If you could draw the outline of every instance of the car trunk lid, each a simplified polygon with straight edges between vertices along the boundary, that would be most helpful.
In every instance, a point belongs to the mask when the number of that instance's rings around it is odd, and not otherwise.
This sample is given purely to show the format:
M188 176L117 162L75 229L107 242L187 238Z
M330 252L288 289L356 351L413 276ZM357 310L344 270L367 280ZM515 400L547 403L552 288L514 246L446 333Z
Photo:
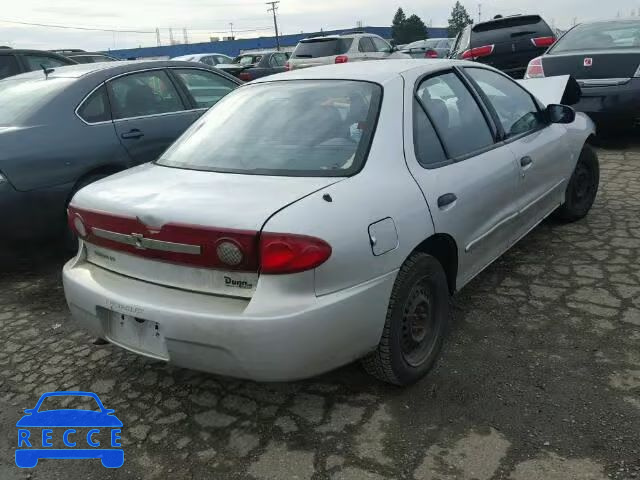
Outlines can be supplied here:
M154 283L195 291L240 297L251 297L258 281L258 237L263 226L274 213L312 193L341 180L337 178L305 177L282 177L205 172L150 165L144 165L89 185L75 194L69 209L71 225L79 217L87 232L85 240L88 261L111 271Z
M579 81L583 87L608 85L600 80L615 80L623 83L634 76L640 67L640 48L632 51L611 50L599 52L587 51L577 51L555 54L551 53L541 57L545 76L571 75Z

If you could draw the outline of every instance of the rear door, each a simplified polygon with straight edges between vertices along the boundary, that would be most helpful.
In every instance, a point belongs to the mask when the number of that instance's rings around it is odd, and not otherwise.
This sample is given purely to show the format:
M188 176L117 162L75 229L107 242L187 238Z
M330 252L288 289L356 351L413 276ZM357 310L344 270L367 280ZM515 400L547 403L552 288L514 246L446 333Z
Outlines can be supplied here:
M413 78L405 74L407 89L405 96L405 112L411 112L405 120L405 148L408 166L427 200L436 232L448 234L454 237L458 246L459 271L458 289L506 250L516 238L517 222L518 169L512 150L507 146L497 142L495 125L485 107L468 87L465 78L455 69L424 78Z
M464 67L464 71L483 95L492 112L500 131L500 136L507 146L514 154L519 172L517 205L518 217L518 237L523 236L562 203L567 182L566 173L572 169L566 167L572 160L572 154L565 139L566 129L563 125L549 123L533 97L517 83L506 76L483 68L470 68Z
M107 82L108 92L115 126L118 137L134 162L138 164L156 160L186 129L202 112L194 111L178 90L164 69L155 69L130 73L111 79Z
M471 36L471 49L493 46L492 53L477 59L481 62L495 67L516 78L522 78L530 60L544 53L555 39L553 32L539 15L523 15L504 18L493 21L481 23L472 27Z

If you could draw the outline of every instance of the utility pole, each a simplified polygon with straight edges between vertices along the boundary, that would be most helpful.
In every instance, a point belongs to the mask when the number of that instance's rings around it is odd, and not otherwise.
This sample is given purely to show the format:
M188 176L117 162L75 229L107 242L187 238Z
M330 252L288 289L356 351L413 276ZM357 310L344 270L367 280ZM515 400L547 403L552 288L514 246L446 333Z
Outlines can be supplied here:
M172 28L169 28L169 35L170 45L174 45L175 44L173 35Z
M161 46L161 43L160 32L159 28L156 28L156 36L157 46Z
M478 3L478 23L482 22L481 21L482 11L482 4L480 3Z
M231 39L234 40L235 38L234 39L233 26L233 22L230 22L229 25L230 25L230 29Z
M278 30L277 20L276 13L278 6L278 5L281 1L278 0L274 1L266 2L266 5L271 5L271 8L268 9L267 12L273 12L273 16L275 32L277 51L280 51L279 35Z
M187 28L183 28L183 34L184 44L188 44L189 43L188 38Z

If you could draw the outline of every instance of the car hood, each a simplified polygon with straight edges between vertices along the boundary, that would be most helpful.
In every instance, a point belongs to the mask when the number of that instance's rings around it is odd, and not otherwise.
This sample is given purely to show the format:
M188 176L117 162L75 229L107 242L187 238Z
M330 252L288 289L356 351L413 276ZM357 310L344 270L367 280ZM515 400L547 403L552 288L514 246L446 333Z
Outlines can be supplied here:
M117 174L83 188L73 198L71 203L75 208L105 212L117 216L136 217L148 227L159 228L168 223L174 223L259 231L271 215L302 198L341 180L343 178L293 177L233 174L182 169L147 164Z
M94 411L68 409L70 410L52 410L25 415L16 424L17 427L123 427L122 423L116 416Z

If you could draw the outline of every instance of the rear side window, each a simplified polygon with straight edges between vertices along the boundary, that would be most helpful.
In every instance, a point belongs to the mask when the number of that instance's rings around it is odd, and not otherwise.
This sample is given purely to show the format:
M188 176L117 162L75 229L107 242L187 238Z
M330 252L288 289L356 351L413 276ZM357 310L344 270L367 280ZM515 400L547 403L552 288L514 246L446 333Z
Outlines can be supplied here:
M611 22L603 22L591 24L581 24L566 33L548 53L558 53L579 50L627 49L636 49L640 48L640 21L635 22L627 21L615 21Z
M52 57L44 55L37 55L27 54L22 57L26 61L29 71L33 71L42 69L43 65L46 68L54 68L71 64L71 61L64 61L57 58Z
M466 155L493 144L494 140L485 118L477 103L469 91L455 73L446 73L425 79L418 88L417 93L418 99L429 115L443 143L449 158L454 158Z
M111 120L111 116L107 94L105 86L102 86L92 93L83 103L78 110L78 115L88 123L96 123Z
M193 98L198 108L207 108L212 106L231 91L236 88L236 84L221 76L213 73L200 70L190 69L173 70L183 83Z
M331 38L327 39L313 39L302 41L296 47L292 55L293 58L314 58L341 55L347 53L351 47L353 39L349 38Z
M0 79L12 76L18 74L19 72L17 61L13 55L0 55Z
M476 47L504 42L510 42L515 40L531 38L553 36L551 29L541 17L537 15L527 15L525 16L516 16L483 23L476 25L472 28L471 47Z
M377 50L376 49L370 37L364 37L359 40L359 43L358 48L359 52L374 52Z
M444 164L448 163L447 157L433 126L426 113L424 108L417 99L414 99L414 145L415 153L419 163L426 168L435 168Z
M179 168L260 175L337 177L350 175L358 171L364 163L376 124L381 96L381 86L367 82L332 80L293 80L243 86L226 97L202 117L158 160L158 164ZM295 126L290 122L295 118Z
M164 71L158 70L131 74L117 78L109 83L111 104L114 119L119 119L154 115L185 110L182 102L175 88Z

